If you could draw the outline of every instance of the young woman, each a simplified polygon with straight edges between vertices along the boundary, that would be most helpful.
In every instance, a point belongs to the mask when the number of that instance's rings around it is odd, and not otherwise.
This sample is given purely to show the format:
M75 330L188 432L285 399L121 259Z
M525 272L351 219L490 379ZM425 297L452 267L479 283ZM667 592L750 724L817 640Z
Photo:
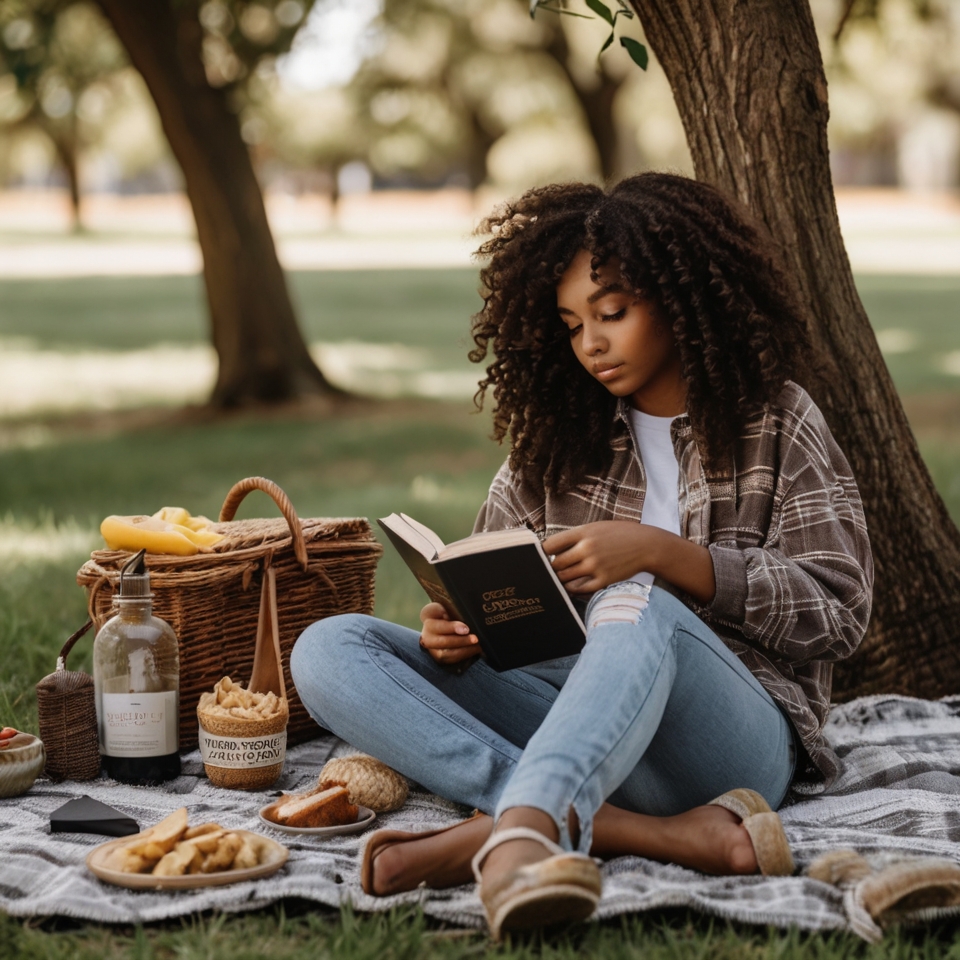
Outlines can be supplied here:
M486 221L485 306L474 319L475 362L494 354L480 393L493 389L495 439L512 441L510 454L479 513L475 531L532 526L567 590L586 602L587 641L581 655L499 674L476 658L476 638L435 603L422 608L422 633L355 614L315 623L299 640L290 663L298 692L317 722L442 796L478 809L477 815L450 829L417 835L380 831L367 844L362 880L368 893L389 894L425 883L438 888L477 879L493 933L590 915L600 895L600 874L590 856L638 855L714 873L791 872L792 860L776 813L791 784L815 792L836 777L839 762L821 733L829 703L832 662L853 652L866 629L871 604L872 562L860 500L847 463L810 397L793 380L805 342L802 313L789 282L757 229L714 189L683 177L644 173L608 189L575 183L531 190Z

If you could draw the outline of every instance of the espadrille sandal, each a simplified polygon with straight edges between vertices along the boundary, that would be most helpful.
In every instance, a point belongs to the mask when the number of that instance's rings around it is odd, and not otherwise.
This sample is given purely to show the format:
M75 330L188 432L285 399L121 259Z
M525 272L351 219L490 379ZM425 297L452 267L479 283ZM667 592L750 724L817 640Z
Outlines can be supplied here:
M747 788L739 788L728 792L711 801L710 805L718 805L740 817L752 843L761 874L765 876L790 876L796 868L780 818L770 807L760 794Z
M806 872L809 877L834 885L842 891L845 912L853 930L869 942L879 942L883 935L883 929L898 923L909 924L960 914L960 865L944 858L880 855L871 857L872 863L853 850L841 849L822 854L811 863Z
M600 871L595 861L585 854L567 851L535 830L523 826L494 832L473 859L472 866L486 914L491 937L498 942L504 933L543 928L556 924L584 920L593 913L600 899L602 888ZM552 855L543 860L517 868L489 883L482 882L481 869L489 853L499 845L517 839L528 839L540 843Z

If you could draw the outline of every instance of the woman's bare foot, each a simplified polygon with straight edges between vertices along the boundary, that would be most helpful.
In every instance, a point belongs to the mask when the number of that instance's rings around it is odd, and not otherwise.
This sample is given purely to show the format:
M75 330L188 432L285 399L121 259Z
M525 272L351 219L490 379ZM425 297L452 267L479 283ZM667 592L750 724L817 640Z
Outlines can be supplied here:
M737 815L719 806L702 806L672 817L651 817L604 804L594 819L591 855L608 858L629 854L680 865L714 875L753 874L759 870L751 838ZM437 890L472 881L471 860L492 832L492 817L481 815L431 837L387 843L373 854L372 882L374 894L382 896L410 890L423 883ZM542 845L530 840L514 840L492 850L483 866L483 876L489 879L550 855ZM559 835L551 817L536 808L514 808L503 813L497 829L521 826L531 827L555 842ZM571 835L577 835L576 817L571 816Z
M651 817L626 811L605 803L594 820L592 855L604 857L631 854L687 867L715 875L750 874L758 872L758 863L751 839L738 816L730 811L715 805L700 806L672 817Z
M713 875L745 875L757 873L759 868L752 841L738 816L730 811L715 805L700 806L673 817L655 817L632 813L604 803L594 819L594 834L590 854L607 858L624 855L635 855L692 868ZM544 859L549 854L543 846L533 841L518 839L495 848L487 858L482 871L484 879L488 881L518 867ZM558 831L551 817L540 810L520 807L505 811L497 825L497 830L518 826L530 827L552 840L558 840ZM571 823L571 835L576 836L576 823Z
M489 836L493 825L492 817L481 815L462 822L447 830L424 838L390 842L374 852L372 860L372 887L375 895L384 896L411 890L423 883L437 890L472 882L471 860Z

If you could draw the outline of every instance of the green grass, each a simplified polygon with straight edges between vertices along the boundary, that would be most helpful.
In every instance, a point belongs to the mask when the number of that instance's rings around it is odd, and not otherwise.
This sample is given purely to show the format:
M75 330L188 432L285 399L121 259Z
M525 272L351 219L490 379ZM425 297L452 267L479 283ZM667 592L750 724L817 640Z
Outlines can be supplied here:
M269 475L285 489L302 515L376 515L403 509L434 527L445 540L468 534L490 478L506 453L488 440L489 416L470 416L468 404L408 402L348 404L325 420L304 412L250 413L220 418L161 412L53 420L0 433L0 721L36 730L34 683L55 667L56 653L68 635L85 620L85 600L73 577L97 539L99 521L109 513L151 512L168 503L215 516L230 484L247 475ZM642 915L494 950L481 935L443 929L413 910L363 918L299 903L237 916L203 916L134 928L49 921L34 925L0 916L0 958L253 958L505 957L702 958L960 958L960 930L955 923L913 933L892 931L881 946L869 947L846 935L814 935L729 924L684 911ZM134 348L161 341L196 342L204 337L198 283L188 278L0 282L0 337L28 337L51 349ZM447 356L462 355L466 319L477 306L473 271L359 271L339 274L297 274L292 279L309 339L354 339L438 347ZM960 349L960 325L955 322L960 279L866 278L859 283L877 329L910 328L917 334L916 349L889 357L930 470L955 519L960 520L960 378L944 375L935 362L946 352ZM414 624L423 597L401 562L388 549L378 571L376 613L390 619ZM241 516L277 514L265 497L254 494L241 509ZM79 643L69 666L90 669L90 638Z
M26 338L45 348L74 350L85 348L128 350L164 343L190 344L208 342L208 322L200 277L155 277L83 278L0 281L0 338ZM398 343L429 350L434 360L449 366L465 365L470 316L480 308L477 272L471 269L438 270L364 270L337 272L296 272L288 274L291 292L305 337L309 341L359 340L380 343Z
M451 960L474 957L494 957L506 960L571 960L575 957L596 957L605 960L838 960L843 957L870 960L960 960L960 941L956 924L940 924L925 932L891 930L880 945L869 945L846 933L809 934L793 929L787 931L729 923L686 911L662 911L589 925L579 929L492 946L481 932L451 929L425 919L417 910L405 909L361 918L348 909L337 912L296 903L236 917L204 916L122 930L93 925L81 926L50 923L37 930L0 916L0 956L28 960L113 960L121 957L142 960L324 960Z
M132 431L55 432L45 447L0 450L0 504L10 519L0 526L0 538L34 533L68 545L62 555L24 563L0 554L0 648L4 655L0 686L0 718L19 727L36 730L33 683L54 667L56 652L68 634L85 620L85 601L73 577L87 550L69 546L79 531L93 531L106 513L152 510L171 502L214 515L227 489L239 477L263 472L277 480L303 515L378 515L397 508L414 514L449 538L466 534L503 451L486 439L487 417L471 417L464 407L444 403L361 404L327 421L248 416L209 422L165 422ZM291 918L278 908L238 917L193 918L135 929L45 922L37 930L0 916L0 957L140 958L367 957L541 956L569 960L575 956L643 958L942 957L960 957L960 940L956 926L920 935L897 934L878 948L866 948L851 936L811 936L731 925L696 915L639 917L589 928L588 932L492 952L483 937L440 930L417 914L359 917L303 907ZM388 549L377 574L377 614L412 624L423 598L400 561ZM241 509L241 515L276 514L266 497L254 493ZM91 641L83 640L69 666L89 669ZM4 938L16 944L16 951L4 953ZM960 457L955 457L955 478L960 477Z
M164 343L190 344L207 342L207 321L201 281L198 277L154 277L84 278L0 281L0 338L26 338L45 348L73 350L86 348L128 350ZM379 343L397 343L428 350L435 365L466 366L469 318L480 307L477 274L473 269L365 270L334 272L293 272L288 277L304 335L310 341L358 340ZM943 353L960 348L960 277L859 276L858 288L875 330L910 330L916 345L886 359L901 392L960 388L960 378L941 369Z
M892 376L901 395L937 390L960 391L960 377L943 370L942 362L945 354L960 349L960 277L884 276L862 276L857 278L858 291L875 330L882 331L894 329L908 332L916 343L901 353L887 354L886 360Z

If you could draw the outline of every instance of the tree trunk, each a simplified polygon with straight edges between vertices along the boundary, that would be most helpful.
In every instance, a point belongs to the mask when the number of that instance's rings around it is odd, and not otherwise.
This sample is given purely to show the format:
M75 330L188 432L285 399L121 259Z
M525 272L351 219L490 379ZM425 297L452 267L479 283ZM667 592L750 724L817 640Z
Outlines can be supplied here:
M476 110L467 107L471 129L471 134L467 145L467 151L464 159L470 190L475 191L485 183L487 178L487 157L496 139L486 128L482 122Z
M99 0L102 7L153 97L166 135L183 172L201 246L213 341L219 358L219 371L211 402L225 406L254 401L277 402L308 394L334 392L311 358L299 330L267 220L262 194L235 114L231 111L225 91L213 88L207 81L201 55L202 29L198 19L198 4L192 0Z
M876 567L873 614L869 631L856 655L836 669L834 693L839 700L873 692L895 692L932 698L960 691L960 536L928 474L856 289L840 232L828 162L826 81L808 0L631 0L642 22L648 42L666 72L681 116L698 178L733 194L766 223L796 276L809 310L813 349L806 384L851 463L864 503Z
M76 234L82 230L81 199L76 145L75 141L56 131L47 129L48 135L54 145L57 156L63 168L67 181L71 204L72 224L72 229Z

